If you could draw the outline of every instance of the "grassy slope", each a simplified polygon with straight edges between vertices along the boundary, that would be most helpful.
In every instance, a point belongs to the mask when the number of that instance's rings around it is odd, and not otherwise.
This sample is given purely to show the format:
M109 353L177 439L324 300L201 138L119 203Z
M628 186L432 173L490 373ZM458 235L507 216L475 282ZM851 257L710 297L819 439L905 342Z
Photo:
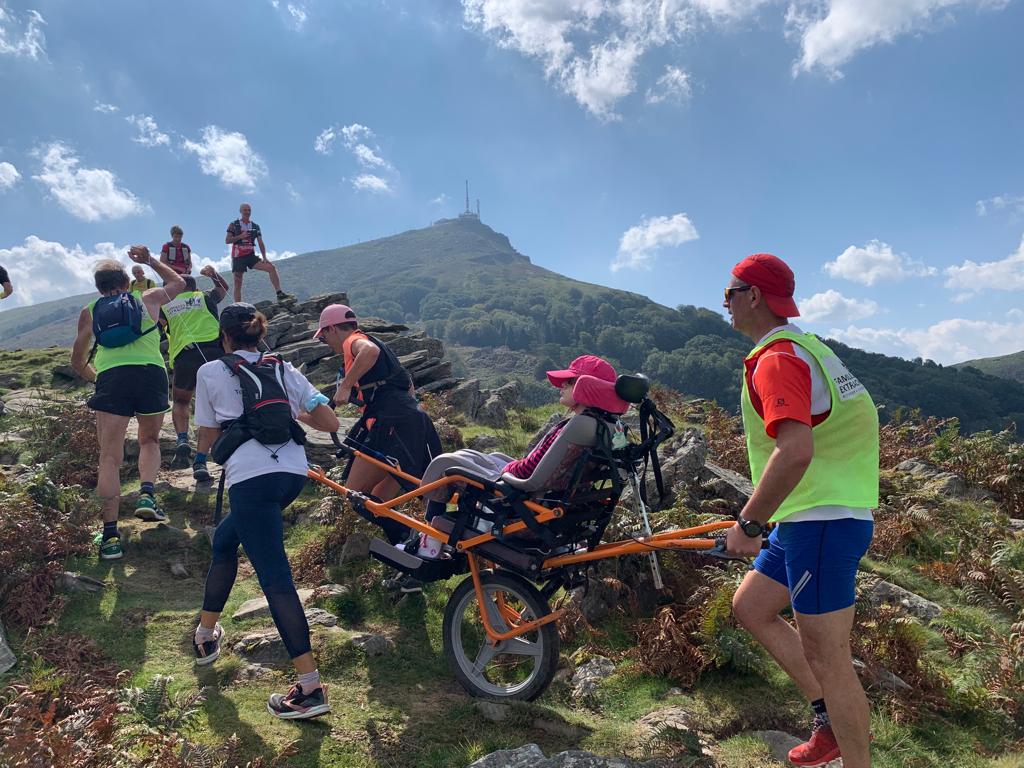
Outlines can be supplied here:
M132 521L127 505L121 524L126 533L126 559L112 564L84 558L67 566L108 584L101 594L72 594L57 630L89 636L140 684L158 674L173 675L177 691L205 689L207 695L197 739L217 745L236 733L242 742L241 759L268 756L296 739L300 752L287 763L296 768L319 766L462 766L491 751L536 742L549 754L571 748L642 757L634 738L637 718L664 706L679 706L692 713L701 729L713 735L718 764L724 768L768 768L775 765L762 744L743 733L750 730L778 728L801 734L807 715L797 690L772 663L759 675L743 674L729 667L707 673L683 696L668 696L673 680L644 673L625 655L636 642L627 620L609 619L594 632L584 631L562 651L566 656L578 648L619 659L616 674L601 687L596 711L575 707L564 686L555 685L535 704L520 710L500 725L484 721L445 668L440 631L445 601L458 580L430 585L423 596L408 596L396 604L376 585L386 571L368 560L329 570L330 580L358 586L353 598L323 606L339 614L343 629L379 632L395 638L396 650L379 659L365 658L344 644L344 636L314 631L314 646L325 681L332 687L333 714L312 724L290 724L271 719L264 710L267 695L290 685L290 674L249 682L237 678L244 662L229 652L210 669L193 667L188 641L200 604L210 548L201 530L212 514L212 495L164 489L161 496L172 530ZM879 768L940 768L1007 768L1024 766L1024 752L998 754L1012 745L983 718L927 719L908 725L877 699L873 712L875 763ZM893 558L883 562L868 561L865 567L945 605L959 598L956 592L922 577L911 559ZM243 565L222 620L229 637L272 625L269 618L238 622L229 618L242 601L261 594L255 578ZM514 454L551 409L539 409L521 417L513 427L498 434ZM326 530L308 521L286 527L289 556ZM530 725L537 716L583 728L583 735L553 735ZM929 659L952 672L954 668L939 634L929 629ZM191 568L191 578L178 581L168 571L168 558L182 558ZM290 512L307 511L319 501L315 491L308 488ZM949 506L948 514L975 515L974 504ZM991 622L1006 622L996 614L987 615Z
M1007 355L973 360L956 365L959 368L972 367L990 375L1010 379L1024 383L1024 351Z

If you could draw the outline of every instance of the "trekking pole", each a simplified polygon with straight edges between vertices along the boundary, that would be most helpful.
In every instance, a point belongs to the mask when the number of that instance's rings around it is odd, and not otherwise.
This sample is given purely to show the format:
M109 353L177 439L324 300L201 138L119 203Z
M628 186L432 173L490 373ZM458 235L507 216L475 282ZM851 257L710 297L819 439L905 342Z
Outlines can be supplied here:
M649 538L653 533L650 524L646 506L640 492L640 479L636 471L629 472L630 484L633 494L634 501L638 509L644 533ZM654 585L657 590L663 589L664 585L661 573L659 560L656 552L652 551L648 553Z

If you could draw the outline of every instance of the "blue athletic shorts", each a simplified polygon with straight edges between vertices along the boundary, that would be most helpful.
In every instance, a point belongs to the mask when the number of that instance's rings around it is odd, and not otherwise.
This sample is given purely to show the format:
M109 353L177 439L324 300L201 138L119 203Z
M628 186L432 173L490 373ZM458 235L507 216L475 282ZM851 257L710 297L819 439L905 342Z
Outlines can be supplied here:
M847 608L855 603L855 578L860 560L867 551L873 535L873 521L848 518L833 520L789 523L783 522L775 527L768 538L770 548L762 551L750 567L789 588L794 612L810 615L817 615Z

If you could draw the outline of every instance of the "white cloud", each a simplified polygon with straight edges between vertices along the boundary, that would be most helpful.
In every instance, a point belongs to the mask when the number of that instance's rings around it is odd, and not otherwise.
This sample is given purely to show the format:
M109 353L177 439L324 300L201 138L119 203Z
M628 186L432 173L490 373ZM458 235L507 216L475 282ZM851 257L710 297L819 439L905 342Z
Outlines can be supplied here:
M667 66L665 72L647 92L645 100L649 104L657 104L669 101L683 102L689 99L692 94L692 89L689 75L683 70L674 66Z
M1006 5L1009 0L792 0L785 17L790 34L801 39L801 57L794 65L794 74L804 71L822 70L831 77L841 77L840 67L850 60L860 51L882 43L890 43L900 36L926 31L940 21L950 20L954 8L999 9Z
M287 6L287 10L292 19L294 24L297 29L301 29L304 25L308 17L306 10L302 6L289 3Z
M36 149L32 154L41 160L40 173L32 177L43 183L50 193L65 210L80 219L87 221L123 218L130 215L151 212L150 206L138 199L131 191L118 186L116 175L109 170L94 168L81 168L79 159L73 150L62 142L57 141Z
M33 235L25 239L24 244L0 249L0 263L4 264L10 274L15 291L12 297L3 302L4 306L23 306L83 293L95 290L92 269L98 259L114 258L127 265L129 261L126 255L127 245L118 247L108 242L95 244L88 252L79 245L68 247L58 242L45 241ZM73 334L73 328L69 328L69 339Z
M446 193L442 193L430 201L430 204L435 205L442 206L447 204L450 199Z
M105 114L111 114L119 111L119 107L112 104L100 102L97 100L94 104L93 111Z
M1008 211L1014 216L1024 215L1024 196L1016 196L1005 194L993 197L986 200L980 200L976 202L976 211L979 216L985 216L992 213Z
M872 351L909 358L920 357L944 364L950 364L976 358L1002 355L1020 351L1024 330L1024 319L1009 317L1007 322L996 322L955 318L944 320L922 329L908 328L892 329L849 326L845 329L832 329L829 335L847 344Z
M882 281L893 282L913 276L926 276L936 274L936 269L914 260L903 254L896 254L890 245L878 240L872 240L862 247L850 246L833 261L825 263L823 270L833 278L842 278L865 285L870 286Z
M46 57L46 42L42 27L46 23L41 14L34 10L25 11L26 22L22 25L0 2L0 55L7 55L37 60Z
M211 125L202 129L202 140L198 142L187 140L182 144L185 150L196 154L202 171L206 175L216 176L225 187L233 187L250 192L255 190L258 182L268 175L268 169L264 160L249 144L245 135L239 132L226 132L217 126Z
M639 225L631 227L621 237L617 256L610 266L613 272L624 268L633 269L648 269L661 248L679 245L700 238L697 231L686 213L678 213L670 217L664 216L642 219Z
M356 176L351 182L354 189L376 193L391 192L394 179L399 173L380 153L380 147L376 144L374 132L366 126L358 123L332 126L325 129L315 138L313 147L316 152L326 155L332 154L334 143L339 140L360 166L367 171Z
M759 8L772 0L691 0L693 5L715 19L729 20L736 19L750 15Z
M159 131L158 125L152 117L147 115L132 115L125 118L127 122L135 126L139 132L137 136L133 138L133 141L147 147L151 147L166 146L170 144L170 138L168 134Z
M388 193L392 191L389 182L385 179L373 174L365 173L354 177L351 182L354 189L358 191L368 191L377 194L384 193Z
M0 192L6 191L14 186L21 179L21 174L14 165L8 162L0 162Z
M592 114L606 120L617 119L616 104L637 89L636 74L640 60L649 50L675 41L692 26L693 12L683 0L623 0L617 3L606 0L463 0L464 18L469 25L493 37L499 46L516 51L541 63L546 77Z
M802 319L811 322L838 324L847 324L876 315L880 306L873 300L859 300L846 297L834 290L830 289L798 301Z
M297 191L291 182L285 182L285 189L291 200L295 202L301 202L303 198L301 194L298 190Z
M1024 237L1016 251L1002 260L978 263L967 259L960 266L952 266L945 269L947 278L945 285L948 289L961 291L956 300L964 300L984 291L1017 291L1024 290Z

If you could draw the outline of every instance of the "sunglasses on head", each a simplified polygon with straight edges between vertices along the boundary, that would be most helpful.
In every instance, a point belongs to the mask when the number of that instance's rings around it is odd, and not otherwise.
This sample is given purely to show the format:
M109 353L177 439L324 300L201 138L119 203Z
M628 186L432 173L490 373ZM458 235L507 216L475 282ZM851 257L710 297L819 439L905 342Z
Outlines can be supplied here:
M726 303L730 302L734 294L750 290L754 286L748 285L735 287L728 287L724 289L724 299Z

